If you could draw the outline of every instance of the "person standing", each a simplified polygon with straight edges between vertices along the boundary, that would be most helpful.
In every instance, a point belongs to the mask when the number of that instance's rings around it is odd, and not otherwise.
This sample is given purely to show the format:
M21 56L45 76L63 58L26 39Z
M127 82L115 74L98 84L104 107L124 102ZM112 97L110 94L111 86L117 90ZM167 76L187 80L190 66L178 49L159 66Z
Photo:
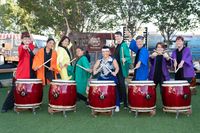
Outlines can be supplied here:
M70 38L66 36L63 36L60 41L58 45L57 52L57 63L59 70L60 68L60 73L61 79L66 80L67 80L71 79L71 75L70 77L67 71L66 66L70 64L70 60L72 60L72 57L70 51L71 44L70 42Z
M27 32L22 32L21 37L22 42L21 43L18 48L18 53L19 59L16 72L16 76L14 78L13 76L12 87L2 107L2 108L1 112L3 113L9 111L7 110L13 109L14 105L14 97L15 81L18 79L27 79L36 78L34 70L33 71L32 66L34 55L33 51L34 49L33 40L31 38L30 34Z
M97 79L98 80L103 80L114 81L117 86L118 82L118 81L116 76L119 70L119 67L117 62L114 58L109 55L111 55L110 50L108 46L103 46L102 51L102 55L103 55L102 59L96 61L96 62L93 68L93 74L96 75L97 73L101 73L100 74ZM117 87L116 90L116 105L115 112L119 112L120 111L119 106L120 108L119 93Z
M129 47L135 54L136 52L136 55L134 65L134 75L132 80L147 80L148 78L148 73L149 69L148 64L148 60L149 56L148 51L145 47L144 44L144 37L142 36L138 36L137 35L136 40L132 39L132 36L131 35L127 30L126 33L129 37L129 38L131 41Z
M47 41L46 47L44 48L39 49L34 58L32 67L35 72L36 70L37 76L37 78L42 80L43 85L49 84L52 80L52 79L56 79L56 75L58 71L57 66L57 54L55 50L53 50L55 45L55 43L54 39L50 38ZM46 63L46 64L43 63L47 62Z
M87 97L85 96L86 94L86 89L88 85L88 80L90 76L91 71L90 66L90 64L87 58L84 54L85 51L83 47L77 47L76 49L76 53L77 59L74 65L75 66L69 65L67 65L67 70L69 75L72 75L72 78L71 79L76 81L77 94L78 98L82 100L87 104Z
M192 78L196 77L195 76L195 73L192 60L192 56L191 52L189 48L184 46L184 38L182 36L178 36L176 39L176 45L177 49L175 49L172 53L172 57L174 60L175 76L175 80L187 80L190 84L192 80Z
M149 76L149 80L153 80L156 86L159 85L160 87L160 92L162 95L162 88L161 86L164 80L165 81L170 80L170 77L168 69L170 67L171 63L170 57L169 56L165 51L165 47L164 43L160 42L159 41L156 45L156 47L155 51L151 54L149 58L150 64L151 65L150 68Z
M128 76L129 72L129 67L132 62L131 59L129 49L127 44L123 39L122 33L118 31L115 34L115 38L117 45L116 49L115 47L114 57L116 60L119 66L119 73L118 71L117 76L118 82L117 87L119 94L120 101L123 101L124 103L124 107L126 110L127 106L127 95L125 83L125 78Z

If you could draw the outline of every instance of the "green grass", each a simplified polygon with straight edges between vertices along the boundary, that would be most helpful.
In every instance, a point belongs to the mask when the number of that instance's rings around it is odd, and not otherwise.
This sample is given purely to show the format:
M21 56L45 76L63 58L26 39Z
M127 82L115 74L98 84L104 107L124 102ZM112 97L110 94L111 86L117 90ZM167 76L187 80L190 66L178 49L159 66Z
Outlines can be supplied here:
M162 112L162 104L159 92L157 98L157 112L154 117L150 117L144 114L140 114L137 118L134 117L134 113L129 113L129 111L121 109L120 113L115 113L113 117L105 116L101 115L95 118L91 116L91 110L85 106L84 102L77 102L77 112L67 112L67 118L63 117L62 113L57 113L53 115L49 115L47 111L48 101L47 93L49 89L45 88L44 93L43 103L41 109L37 110L37 114L33 115L30 111L23 112L18 115L12 110L5 114L0 113L0 133L59 133L63 132L74 133L132 133L199 133L200 129L200 99L199 94L192 96L192 105L193 113L189 118L185 115L180 115L178 119L175 119L175 113L166 113L166 114ZM1 107L6 96L7 88L0 89L0 103Z

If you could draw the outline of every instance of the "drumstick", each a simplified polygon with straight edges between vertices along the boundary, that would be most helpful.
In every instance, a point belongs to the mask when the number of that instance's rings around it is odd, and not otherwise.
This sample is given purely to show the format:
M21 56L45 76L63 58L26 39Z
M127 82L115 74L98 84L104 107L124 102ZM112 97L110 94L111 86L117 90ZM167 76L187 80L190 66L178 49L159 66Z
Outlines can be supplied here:
M110 72L112 73L113 72L109 69L111 68L109 68L105 65L104 65L109 71Z
M90 70L78 64L76 64L77 66L88 72L90 72Z
M97 73L100 71L103 66L102 65L97 69Z
M179 66L175 71L176 74L180 68Z
M50 70L50 67L49 67L45 65L43 66L47 68Z
M47 63L53 59L51 58L45 62L38 67L38 70L40 68Z
M76 58L75 58L71 60L69 64L76 60Z
M122 59L124 59L124 50L122 46ZM124 62L122 62L123 64L124 66Z

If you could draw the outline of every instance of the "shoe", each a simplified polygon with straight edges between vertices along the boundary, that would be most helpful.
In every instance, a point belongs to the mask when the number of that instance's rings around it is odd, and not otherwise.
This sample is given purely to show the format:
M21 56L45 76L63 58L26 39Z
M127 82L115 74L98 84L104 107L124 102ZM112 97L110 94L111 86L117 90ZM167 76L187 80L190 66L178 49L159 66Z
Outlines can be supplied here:
M2 108L1 113L5 113L9 110L4 109L3 110Z
M116 106L115 111L115 112L119 112L120 110L119 106Z

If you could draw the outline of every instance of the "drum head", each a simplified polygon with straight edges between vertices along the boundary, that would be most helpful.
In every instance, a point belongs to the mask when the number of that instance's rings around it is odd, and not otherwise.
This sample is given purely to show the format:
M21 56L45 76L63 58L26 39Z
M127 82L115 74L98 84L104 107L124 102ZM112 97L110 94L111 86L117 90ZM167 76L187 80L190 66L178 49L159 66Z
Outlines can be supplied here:
M52 82L57 83L75 83L75 81L73 80L68 80L56 79L57 80L52 80Z
M103 84L101 85L106 84L115 84L115 82L114 81L100 80L93 80L89 82L92 84Z
M42 83L42 80L40 79L17 79L16 83Z
M154 84L154 82L153 81L149 81L145 80L146 81L130 81L130 84Z
M185 84L189 82L186 80L174 80L172 81L165 81L162 83L167 84Z

